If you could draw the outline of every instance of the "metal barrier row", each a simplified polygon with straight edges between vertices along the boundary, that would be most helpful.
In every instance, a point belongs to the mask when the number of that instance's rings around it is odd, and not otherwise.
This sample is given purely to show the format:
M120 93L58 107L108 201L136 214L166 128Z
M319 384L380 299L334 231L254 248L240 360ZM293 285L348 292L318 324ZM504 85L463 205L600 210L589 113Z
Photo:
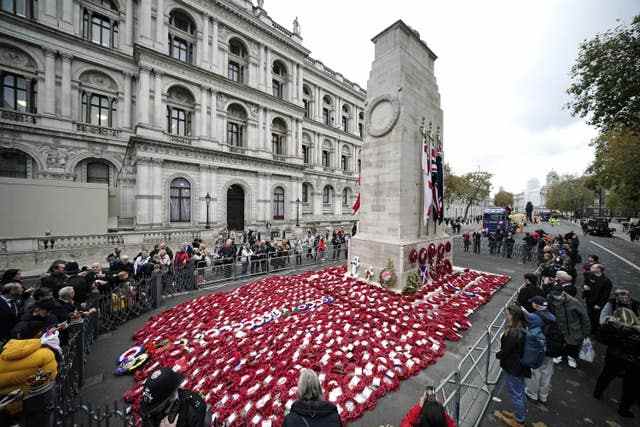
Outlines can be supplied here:
M492 247L487 238L482 238L478 247L471 241L467 251L465 248L463 238L459 236L455 236L453 239L454 248L461 252L478 255L489 255L502 257L516 261L526 263L535 263L537 260L537 249L534 247L532 248L523 243L515 242L512 249L509 251L505 243L496 244Z

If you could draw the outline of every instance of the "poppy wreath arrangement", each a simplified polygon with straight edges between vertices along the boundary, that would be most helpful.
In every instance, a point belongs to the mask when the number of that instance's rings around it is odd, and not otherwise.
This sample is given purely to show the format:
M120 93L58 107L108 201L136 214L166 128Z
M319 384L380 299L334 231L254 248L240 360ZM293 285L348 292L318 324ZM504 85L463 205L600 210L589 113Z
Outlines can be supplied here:
M447 275L424 286L414 294L404 296L344 275L346 267L337 267L293 276L271 276L226 293L211 294L188 301L151 318L134 336L137 345L145 348L150 360L133 374L137 383L124 395L137 414L144 380L159 366L171 366L186 377L183 387L201 393L210 406L216 420L229 425L281 425L286 413L296 399L296 386L300 368L313 368L319 374L325 398L336 404L343 421L354 420L376 405L377 400L399 386L400 382L437 361L445 353L445 339L458 340L462 331L470 326L467 317L508 281L508 277L468 271Z

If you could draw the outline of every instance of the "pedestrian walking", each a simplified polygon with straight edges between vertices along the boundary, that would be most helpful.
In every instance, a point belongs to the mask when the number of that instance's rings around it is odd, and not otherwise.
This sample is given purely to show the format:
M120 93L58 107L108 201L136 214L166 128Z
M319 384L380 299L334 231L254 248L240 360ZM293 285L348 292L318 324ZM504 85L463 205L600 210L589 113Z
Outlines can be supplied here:
M510 232L505 240L505 256L508 258L512 258L513 251L515 243L513 236Z
M473 233L473 252L477 254L480 254L481 244L481 239L482 235L480 231L477 231Z
M467 232L466 231L463 235L463 238L464 252L469 252L469 249L471 241L471 237L469 233Z

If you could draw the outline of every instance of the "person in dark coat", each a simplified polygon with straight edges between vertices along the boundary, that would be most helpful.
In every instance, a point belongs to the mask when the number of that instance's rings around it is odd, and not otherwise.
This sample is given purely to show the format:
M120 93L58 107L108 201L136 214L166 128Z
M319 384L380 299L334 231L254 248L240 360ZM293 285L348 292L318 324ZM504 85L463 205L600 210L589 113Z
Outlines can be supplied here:
M0 343L7 342L11 335L11 331L18 322L19 316L19 308L16 302L22 292L22 288L19 283L11 282L2 285L0 300Z
M12 330L11 335L13 338L20 339L30 339L39 337L48 329L55 326L58 322L53 312L56 306L54 299L43 299L34 304L30 312L25 314L15 326Z
M525 336L526 321L522 310L517 304L512 304L507 307L506 312L507 326L501 338L501 345L500 349L496 355L504 374L504 379L506 387L514 408L515 418L513 418L505 411L499 411L496 413L497 417L515 427L525 426L526 415L525 378L531 378L531 369L522 365L521 360L524 354Z
M640 403L638 399L637 385L640 381L640 303L632 299L629 291L625 289L617 289L614 298L606 304L602 311L600 322L599 340L607 346L604 367L597 381L594 393L595 399L601 399L605 390L611 381L619 376L623 377L623 388L618 411L619 415L626 418L633 418L634 414L630 410L634 402Z
M184 381L184 377L166 366L152 372L145 382L140 407L142 422L142 427L158 427L162 425L171 425L177 427L207 427L211 425L211 416L208 412L206 402L198 393L180 388L180 384Z
M472 236L473 240L473 252L477 254L479 254L481 249L481 241L482 233L479 231L475 231Z
M42 286L50 289L54 297L57 298L58 292L62 287L66 286L67 276L65 272L65 267L66 263L63 261L56 261L49 267L48 274L41 279L41 284Z
M523 287L519 291L517 299L517 304L525 309L530 313L534 313L535 311L532 306L530 301L533 297L538 296L544 296L544 293L541 287L538 286L538 280L536 275L532 273L525 273L524 278L525 282Z
M77 262L68 262L65 267L65 272L68 276L66 284L74 288L76 302L80 304L86 302L92 288L87 279L88 272L80 272L79 267Z
M338 427L342 426L342 422L336 406L332 403L328 401L322 400L322 389L318 377L314 371L305 368L301 370L298 385L298 399L293 404L289 413L285 418L283 427Z
M604 267L600 264L593 264L588 272L584 272L583 296L592 326L592 332L596 333L599 326L599 321L601 310L609 300L612 289L612 284L610 279L604 275Z

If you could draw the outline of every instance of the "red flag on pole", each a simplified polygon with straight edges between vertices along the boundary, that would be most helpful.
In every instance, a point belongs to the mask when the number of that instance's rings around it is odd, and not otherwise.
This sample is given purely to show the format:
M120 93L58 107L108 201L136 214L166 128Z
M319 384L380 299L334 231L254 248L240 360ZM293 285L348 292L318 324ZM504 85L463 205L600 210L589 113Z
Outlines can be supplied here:
M360 192L358 192L355 200L352 206L352 214L354 215L359 211L360 207Z

